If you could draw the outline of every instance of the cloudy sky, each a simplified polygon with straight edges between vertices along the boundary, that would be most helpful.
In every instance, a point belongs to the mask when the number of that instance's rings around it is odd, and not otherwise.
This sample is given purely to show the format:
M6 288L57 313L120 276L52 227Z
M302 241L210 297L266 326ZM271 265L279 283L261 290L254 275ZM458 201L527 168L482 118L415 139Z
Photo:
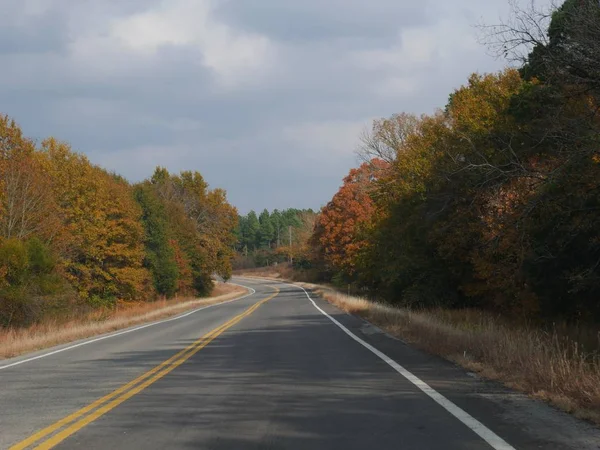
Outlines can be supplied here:
M472 71L498 71L505 62L493 60L477 42L475 24L481 20L494 23L508 12L506 0L35 0L0 0L0 111L14 117L28 135L40 140L51 134L72 144L73 148L88 155L91 161L136 181L149 176L157 164L172 170L199 170L212 186L226 188L230 201L244 213L251 209L322 206L335 193L344 174L356 164L355 151L361 131L374 119L402 111L426 114L444 105L451 90L461 85Z

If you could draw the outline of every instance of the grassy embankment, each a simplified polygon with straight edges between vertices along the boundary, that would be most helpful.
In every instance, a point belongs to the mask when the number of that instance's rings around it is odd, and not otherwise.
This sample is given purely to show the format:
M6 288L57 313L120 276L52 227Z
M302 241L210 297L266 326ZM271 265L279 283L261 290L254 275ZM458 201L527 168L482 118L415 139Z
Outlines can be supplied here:
M176 315L192 309L233 299L246 294L246 289L235 285L218 283L210 297L199 299L184 299L160 300L155 302L141 303L124 306L116 310L99 310L67 322L47 321L25 328L0 329L0 359L13 357L26 353L110 332Z
M600 332L597 327L574 327L556 323L551 329L513 321L487 312L469 309L461 310L436 309L428 310L411 310L343 294L331 287L306 283L304 287L310 288L323 298L344 311L360 316L389 333L427 352L441 356L479 374L485 378L499 381L510 387L546 401L563 410L600 425ZM243 272L248 276L295 279L289 268L279 271L272 268Z

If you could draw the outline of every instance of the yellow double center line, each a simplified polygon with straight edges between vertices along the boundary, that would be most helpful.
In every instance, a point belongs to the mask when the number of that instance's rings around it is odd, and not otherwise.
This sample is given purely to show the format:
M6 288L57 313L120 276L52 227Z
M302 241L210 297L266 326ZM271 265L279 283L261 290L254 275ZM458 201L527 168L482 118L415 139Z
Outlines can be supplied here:
M256 303L245 311L231 319L219 327L211 331L187 347L159 365L118 389L51 425L43 429L26 439L11 447L10 450L21 450L29 447L58 431L62 430L34 448L39 449L48 449L52 448L87 425L105 414L165 376L203 348L221 334L251 314L263 304L274 297L279 293L279 289L275 288L276 293Z

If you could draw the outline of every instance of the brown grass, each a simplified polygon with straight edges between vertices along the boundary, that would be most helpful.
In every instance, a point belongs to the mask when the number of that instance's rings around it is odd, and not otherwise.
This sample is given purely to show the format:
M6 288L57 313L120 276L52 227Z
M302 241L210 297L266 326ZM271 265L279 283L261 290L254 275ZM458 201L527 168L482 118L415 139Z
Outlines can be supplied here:
M293 268L291 264L286 262L287 263L281 263L276 266L254 268L248 269L240 269L234 271L234 275L239 276L259 277L263 278L280 279L289 281L308 282L318 282L319 278L318 273L313 270L301 270Z
M342 294L330 288L316 285L306 285L334 305L347 312L361 316L389 333L426 351L446 358L482 375L486 378L501 381L506 385L547 401L556 406L581 418L600 424L600 357L598 353L586 353L579 344L558 330L547 332L527 326L518 326L484 312L471 310L444 310L412 311Z
M246 269L242 269L234 271L234 276L248 277L271 278L291 279L292 277L287 274L281 273L284 268L282 264L277 266Z
M201 306L223 302L243 295L248 290L235 285L219 283L215 286L211 297L200 299L175 299L121 306L117 311L96 311L78 319L67 322L48 321L26 328L0 329L0 359L13 357L26 353L98 335L176 315Z

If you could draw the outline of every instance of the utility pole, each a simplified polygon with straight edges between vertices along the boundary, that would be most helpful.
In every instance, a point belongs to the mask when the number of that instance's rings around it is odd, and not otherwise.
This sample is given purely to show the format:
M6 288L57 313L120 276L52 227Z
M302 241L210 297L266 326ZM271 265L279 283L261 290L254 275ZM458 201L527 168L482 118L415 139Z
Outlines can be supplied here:
M293 264L292 249L292 226L290 225L288 229L289 229L289 239L290 257L290 264Z

